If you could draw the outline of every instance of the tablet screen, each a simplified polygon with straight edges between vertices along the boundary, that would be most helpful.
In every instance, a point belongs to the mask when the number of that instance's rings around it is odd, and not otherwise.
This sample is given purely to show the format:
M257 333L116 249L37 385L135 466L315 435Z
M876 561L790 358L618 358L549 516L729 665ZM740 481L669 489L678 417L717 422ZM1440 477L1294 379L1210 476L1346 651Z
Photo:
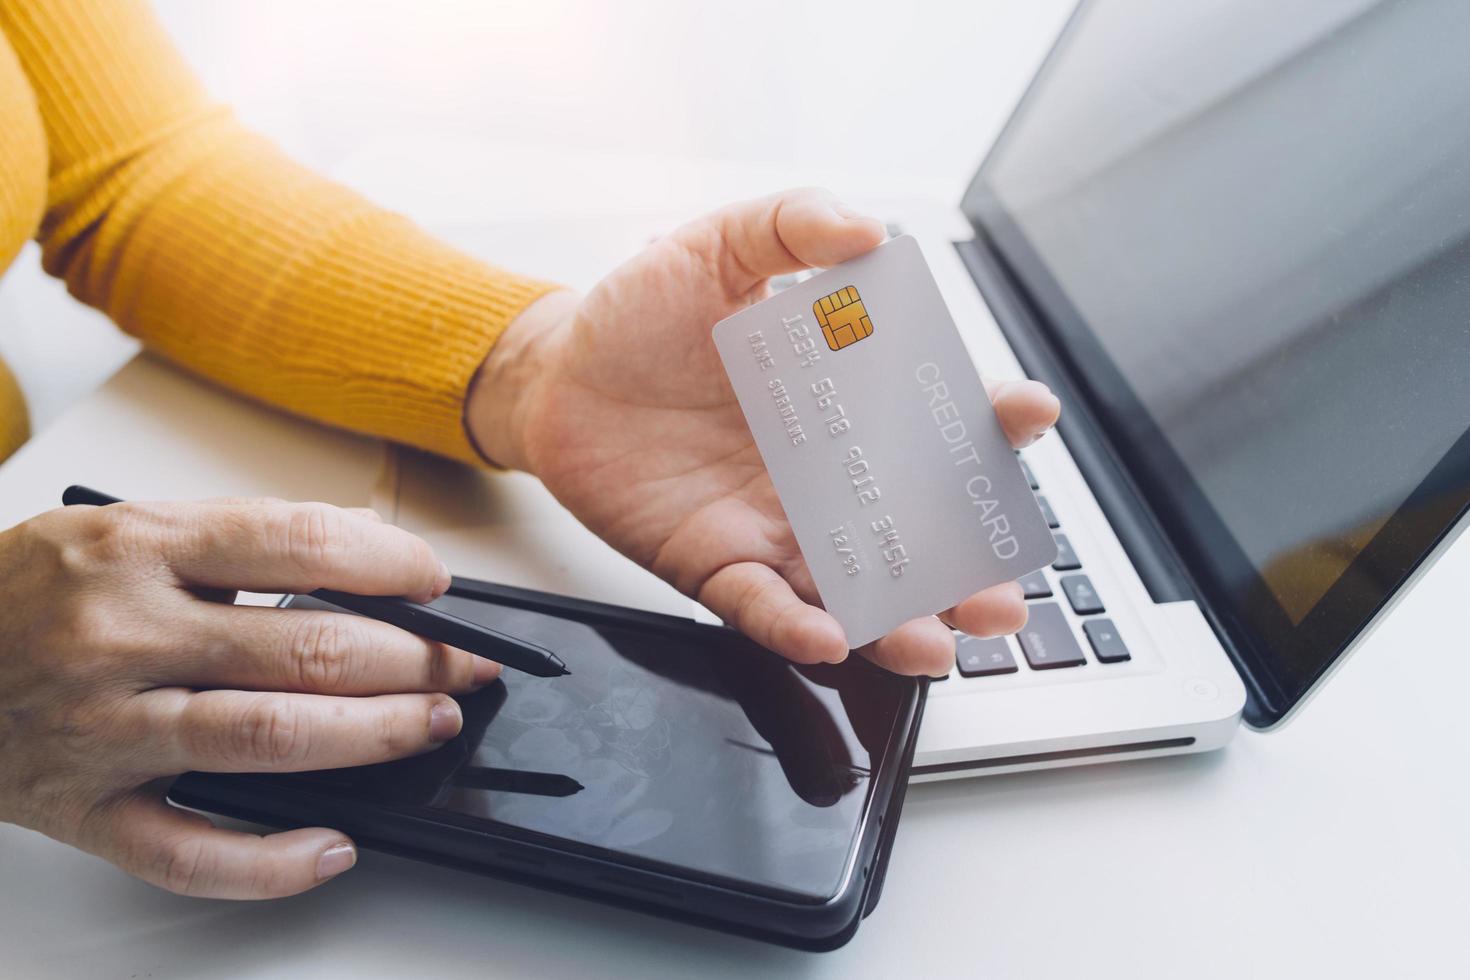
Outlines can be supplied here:
M795 667L728 631L706 628L672 630L598 618L580 621L448 595L433 605L542 644L561 655L573 673L545 680L507 669L500 682L462 699L466 723L458 739L427 755L388 764L289 777L389 806L433 809L439 819L481 826L644 865L819 901L838 893L854 856L875 766L911 696L912 683L856 661L840 666Z

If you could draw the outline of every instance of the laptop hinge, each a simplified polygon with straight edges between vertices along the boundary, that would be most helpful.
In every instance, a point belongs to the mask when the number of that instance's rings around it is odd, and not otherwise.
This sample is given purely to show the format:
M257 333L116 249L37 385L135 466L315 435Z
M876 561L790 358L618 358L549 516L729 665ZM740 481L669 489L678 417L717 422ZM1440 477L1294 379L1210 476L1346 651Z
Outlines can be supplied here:
M1102 427L1032 311L1027 297L979 229L974 240L954 243L957 250L1026 374L1049 385L1067 407L1057 425L1070 453L1154 602L1197 601L1247 689L1246 716L1258 715L1273 699L1259 687L1222 622L1192 583L1184 565L1144 501L1140 489L1118 461Z

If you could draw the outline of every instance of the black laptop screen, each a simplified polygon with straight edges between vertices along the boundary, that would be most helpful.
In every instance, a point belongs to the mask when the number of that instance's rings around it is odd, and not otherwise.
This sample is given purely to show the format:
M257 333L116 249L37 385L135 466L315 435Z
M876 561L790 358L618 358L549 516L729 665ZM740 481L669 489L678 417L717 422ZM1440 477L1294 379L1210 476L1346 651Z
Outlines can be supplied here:
M1101 1L1082 5L966 196L966 211L996 245L1067 350L1097 412L1200 582L1287 703L1297 699L1456 521L1470 496L1470 224L1470 7L1459 0L1178 3L1171 0Z

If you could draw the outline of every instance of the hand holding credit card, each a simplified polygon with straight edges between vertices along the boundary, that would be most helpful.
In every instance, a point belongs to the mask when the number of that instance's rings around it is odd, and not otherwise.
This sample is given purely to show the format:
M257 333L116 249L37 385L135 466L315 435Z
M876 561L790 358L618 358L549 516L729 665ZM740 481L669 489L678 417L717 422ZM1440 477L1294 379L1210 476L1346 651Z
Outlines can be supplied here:
M982 589L1010 581L1052 562L1056 553L1054 541L915 239L905 235L718 322L713 331L716 346L822 600L855 647L874 641L911 619L945 610Z
M1010 450L1040 437L1056 420L1060 404L1041 383L1019 380L994 386L992 411L916 250L901 274L884 273L910 243L884 245L884 225L843 206L829 192L807 188L729 205L659 237L583 296L554 292L527 308L492 350L465 412L471 434L491 460L532 473L592 532L764 646L797 662L836 662L873 635L870 623L836 618L823 607L833 570L874 587L874 615L920 609L924 612L861 649L867 658L900 673L936 673L955 661L953 628L979 636L1015 631L1027 615L1021 589L1011 582L966 594L965 587L1016 575L1033 553L1003 470L993 497L959 468L947 470L948 449L962 424L987 479ZM860 447L864 457L816 467L811 487L796 490L773 453L793 412L808 440L809 456ZM997 544L1013 536L1020 551L1013 558L954 558L934 549L929 511L966 514L954 547L994 530ZM713 325L736 316L754 318L735 344L761 391L749 424L711 335ZM769 278L813 267L839 270L788 290L764 306ZM890 443L912 443L915 452L925 439L938 450L911 474ZM816 353L822 367L865 364L872 380L796 366L796 358ZM840 405L859 441L842 445L818 423L834 415ZM772 369L761 371L747 333L764 330ZM938 332L914 324L908 306L924 296ZM942 374L922 387L909 373L931 360ZM858 495L875 487L886 509L879 514ZM801 318L791 335L772 311ZM944 504L928 481L946 472ZM805 489L812 494L813 517L795 503ZM826 534L850 522L847 542ZM776 376L789 383L784 394L768 387ZM890 437L878 432L890 410L893 415ZM579 556L568 551L556 560L572 566ZM848 609L836 592L830 608ZM825 377L833 389L811 391ZM833 499L849 510L830 512Z

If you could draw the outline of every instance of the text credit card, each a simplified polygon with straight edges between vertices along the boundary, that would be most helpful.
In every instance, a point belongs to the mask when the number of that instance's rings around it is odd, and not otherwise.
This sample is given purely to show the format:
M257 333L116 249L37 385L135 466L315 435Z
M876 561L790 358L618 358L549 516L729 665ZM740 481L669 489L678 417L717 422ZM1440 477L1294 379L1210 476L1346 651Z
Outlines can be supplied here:
M909 619L942 611L981 589L1018 578L1055 560L1055 542L915 239L903 235L848 263L826 270L718 323L712 330L716 346L824 605L843 627L853 648L874 641Z

